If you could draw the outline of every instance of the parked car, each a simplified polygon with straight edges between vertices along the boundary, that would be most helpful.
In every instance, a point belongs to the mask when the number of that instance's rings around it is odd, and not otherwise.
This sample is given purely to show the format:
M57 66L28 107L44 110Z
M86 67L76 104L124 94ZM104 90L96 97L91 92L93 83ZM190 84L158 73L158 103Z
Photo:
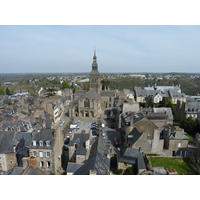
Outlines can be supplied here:
M117 138L114 138L114 146L115 148L119 147L119 142Z

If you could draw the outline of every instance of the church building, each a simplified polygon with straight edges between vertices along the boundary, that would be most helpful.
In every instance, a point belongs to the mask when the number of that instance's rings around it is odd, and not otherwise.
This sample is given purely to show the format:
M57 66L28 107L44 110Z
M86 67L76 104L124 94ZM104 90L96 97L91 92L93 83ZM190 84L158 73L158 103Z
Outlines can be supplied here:
M113 107L115 102L116 94L117 96L117 91L103 90L102 89L101 78L98 69L97 59L96 52L94 52L92 67L92 70L89 75L90 86L89 91L81 90L77 90L74 95L74 100L71 102L70 107L70 114L69 112L70 117L83 117L96 118L100 116L102 112L105 108Z

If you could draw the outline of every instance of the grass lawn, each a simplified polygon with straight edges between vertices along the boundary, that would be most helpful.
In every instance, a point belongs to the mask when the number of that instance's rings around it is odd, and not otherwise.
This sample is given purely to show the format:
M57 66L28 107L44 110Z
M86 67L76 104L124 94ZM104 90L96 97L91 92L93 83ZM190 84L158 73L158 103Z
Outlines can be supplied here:
M185 158L171 158L155 157L151 157L149 158L153 167L158 167L162 166L166 169L171 168L175 168L179 175L183 174L188 175L193 175L195 174L188 164L189 162L189 160Z

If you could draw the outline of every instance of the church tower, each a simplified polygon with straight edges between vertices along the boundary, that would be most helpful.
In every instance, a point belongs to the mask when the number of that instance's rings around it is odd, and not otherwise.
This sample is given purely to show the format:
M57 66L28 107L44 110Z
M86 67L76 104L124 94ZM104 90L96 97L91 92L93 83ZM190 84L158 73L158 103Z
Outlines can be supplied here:
M98 71L98 66L97 62L96 51L94 51L93 61L92 66L92 71L90 73L90 78L89 76L90 84L90 90L93 90L99 93L101 89L100 74Z

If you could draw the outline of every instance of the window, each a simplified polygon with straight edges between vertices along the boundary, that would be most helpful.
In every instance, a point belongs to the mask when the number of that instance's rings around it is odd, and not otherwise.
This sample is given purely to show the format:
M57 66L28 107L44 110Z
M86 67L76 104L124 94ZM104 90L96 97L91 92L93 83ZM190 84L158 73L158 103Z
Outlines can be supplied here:
M178 143L178 147L181 147L181 143Z
M46 157L49 158L50 158L50 152L46 152Z
M47 169L48 168L51 166L50 162L46 162Z
M39 145L42 146L43 146L43 141L39 141Z
M50 141L46 141L46 146L50 146Z
M36 142L37 141L33 140L32 145L35 146L36 146Z
M40 151L39 153L39 157L43 157L43 152Z
M90 102L88 98L86 98L84 102L84 107L90 107Z
M124 168L126 168L127 167L127 163L124 163Z
M33 157L36 157L36 151L33 151L32 154Z
M44 167L44 162L42 160L40 163L40 167Z

